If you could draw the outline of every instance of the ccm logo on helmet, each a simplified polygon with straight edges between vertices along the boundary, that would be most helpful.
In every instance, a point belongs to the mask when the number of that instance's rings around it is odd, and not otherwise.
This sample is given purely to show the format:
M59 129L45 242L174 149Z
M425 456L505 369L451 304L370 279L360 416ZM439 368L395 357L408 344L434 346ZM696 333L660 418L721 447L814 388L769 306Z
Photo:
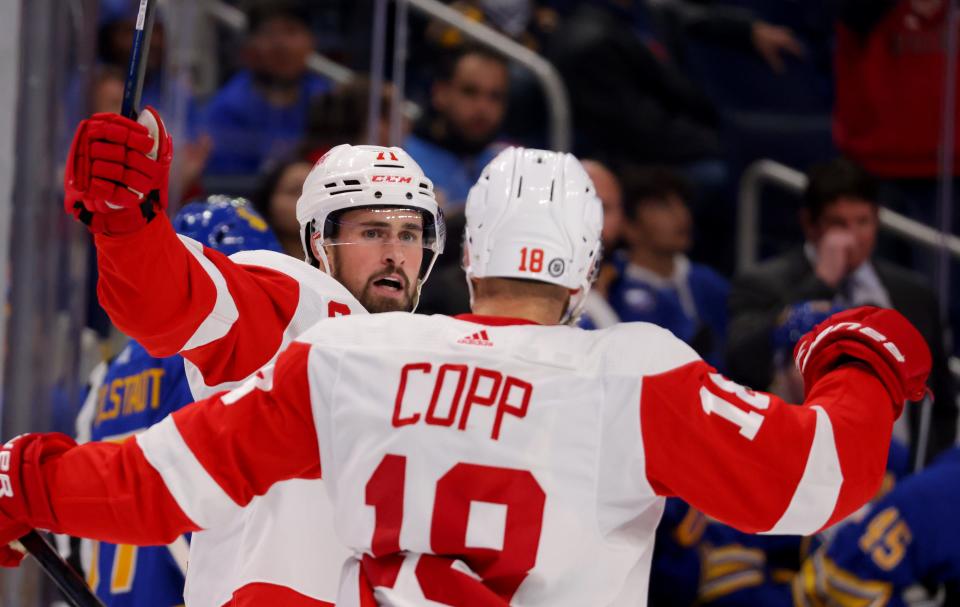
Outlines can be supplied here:
M897 346L884 335L874 329L855 322L842 322L828 328L818 335L808 349L801 349L797 354L796 360L797 366L802 373L812 352L823 338L829 334L841 330L858 332L881 344L883 348L889 352L897 361L901 363L905 362L905 358Z
M412 177L407 176L407 177L402 176L390 175L373 175L371 179L372 182L397 183L412 183Z

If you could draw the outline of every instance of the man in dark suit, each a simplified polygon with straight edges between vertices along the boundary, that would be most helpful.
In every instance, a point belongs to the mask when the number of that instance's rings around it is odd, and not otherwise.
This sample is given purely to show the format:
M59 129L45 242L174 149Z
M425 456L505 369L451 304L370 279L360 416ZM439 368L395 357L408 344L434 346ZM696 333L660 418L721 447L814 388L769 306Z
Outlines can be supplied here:
M786 306L807 300L824 300L840 306L873 305L896 309L909 319L925 337L933 354L933 368L930 378L930 386L935 396L926 459L951 445L955 439L957 424L955 393L944 348L944 331L937 299L918 275L873 257L879 225L876 183L861 169L846 159L838 159L811 169L801 216L806 241L802 247L766 261L737 277L733 283L729 301L730 326L728 331L727 370L731 379L763 390L769 385L772 377L772 334ZM917 450L920 425L920 407L910 407L909 426L912 450Z

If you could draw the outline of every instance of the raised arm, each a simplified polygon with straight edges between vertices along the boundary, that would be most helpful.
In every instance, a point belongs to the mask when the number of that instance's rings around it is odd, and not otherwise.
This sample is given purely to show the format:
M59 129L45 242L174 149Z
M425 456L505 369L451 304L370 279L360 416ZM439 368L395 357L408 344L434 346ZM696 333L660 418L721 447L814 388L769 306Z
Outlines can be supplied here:
M643 380L641 422L648 480L658 494L679 496L703 512L743 531L806 535L839 521L868 501L881 485L893 423L906 399L914 400L922 396L931 358L923 338L897 311L860 308L834 315L801 340L795 354L808 391L803 405L795 406L767 393L751 391L718 375L701 360Z
M147 431L120 444L90 443L80 446L61 434L28 434L9 441L0 452L0 545L4 545L32 527L117 543L147 545L168 543L182 533L212 527L275 483L289 478L320 478L320 457L313 421L307 375L308 345L295 342L281 354L275 367L264 369L237 389L181 409Z
M300 296L300 286L294 278L268 267L238 264L222 254L176 234L166 216L160 215L136 232L117 236L95 235L99 273L98 298L118 328L142 343L153 356L162 357L180 352L198 367L210 386L243 379L268 362L280 348L284 334L296 311Z
M274 358L297 309L300 296L299 283L285 273L258 265L240 265L190 239L177 237L166 216L168 174L173 152L172 142L156 112L147 107L138 123L114 114L98 114L80 123L72 144L65 173L65 208L95 235L99 273L98 296L116 326L142 343L153 356L164 357L180 352L197 366L208 387L243 379Z

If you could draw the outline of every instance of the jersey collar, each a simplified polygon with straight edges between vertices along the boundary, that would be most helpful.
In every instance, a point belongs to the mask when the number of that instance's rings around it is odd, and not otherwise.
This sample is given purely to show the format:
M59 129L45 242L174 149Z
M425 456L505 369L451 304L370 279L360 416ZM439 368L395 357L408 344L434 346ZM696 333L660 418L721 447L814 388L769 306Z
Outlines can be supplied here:
M528 325L539 325L540 323L526 319L485 315L467 314L461 314L454 317L459 320L490 326Z

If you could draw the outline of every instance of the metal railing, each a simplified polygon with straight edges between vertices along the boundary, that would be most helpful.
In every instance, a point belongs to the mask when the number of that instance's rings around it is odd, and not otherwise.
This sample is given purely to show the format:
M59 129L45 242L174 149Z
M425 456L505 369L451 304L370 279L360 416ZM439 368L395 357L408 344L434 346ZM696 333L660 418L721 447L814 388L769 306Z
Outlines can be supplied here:
M572 138L572 123L569 96L561 78L555 67L541 56L488 26L471 20L461 13L436 0L396 0L403 22L398 27L406 28L406 6L455 28L467 37L504 55L529 69L543 89L548 106L549 126L548 140L551 148L558 151L570 151ZM220 23L237 32L244 32L248 26L246 16L241 10L219 0L211 0L203 4L208 15ZM327 77L339 84L350 82L357 75L352 69L335 62L315 51L307 60L307 66L311 71ZM379 108L379 93L378 80L382 84L382 70L371 72L371 93L377 92L377 102L370 107ZM423 110L415 103L403 100L403 115L415 119ZM406 58L405 48L395 48L394 55ZM405 44L404 36L395 36L395 45ZM374 40L386 40L383 32L374 34ZM395 92L402 93L402 87L396 82ZM397 94L395 98L402 99L402 94Z
M247 19L245 13L241 10L218 0L213 0L203 4L208 15L235 32L243 32L247 30ZM307 59L307 65L310 70L316 73L327 77L339 84L347 83L355 77L355 72L349 68L333 61L317 52L313 52Z
M737 270L743 271L756 263L759 245L759 231L762 189L768 185L774 185L798 194L806 188L808 178L802 172L772 160L764 159L753 162L744 172L740 184L737 224ZM881 206L879 215L880 227L913 243L937 250L944 248L955 258L960 258L960 238L952 234L947 234Z
M766 159L753 162L745 171L741 178L738 205L737 228L738 241L737 250L737 271L742 272L756 263L758 253L761 203L761 193L764 186L775 185L799 195L806 188L808 180L804 173L775 161ZM954 258L960 258L960 238L952 234L942 232L881 206L879 212L880 227L913 243L940 251L945 251ZM914 471L921 469L925 461L932 417L932 401L925 397L921 412L921 418L918 436L918 448L915 455ZM960 359L952 355L948 360L949 372L960 382Z
M558 151L569 151L571 144L571 113L568 93L558 72L553 65L541 56L508 37L485 25L471 20L460 12L436 0L395 0L398 8L398 14L404 17L399 27L405 27L405 12L407 7L440 21L456 29L465 36L480 44L485 46L528 68L533 74L543 89L548 106L549 124L548 140L551 149ZM394 55L405 56L405 49L394 46ZM404 36L395 36L395 43L402 43ZM371 79L378 78L378 73L371 73Z

